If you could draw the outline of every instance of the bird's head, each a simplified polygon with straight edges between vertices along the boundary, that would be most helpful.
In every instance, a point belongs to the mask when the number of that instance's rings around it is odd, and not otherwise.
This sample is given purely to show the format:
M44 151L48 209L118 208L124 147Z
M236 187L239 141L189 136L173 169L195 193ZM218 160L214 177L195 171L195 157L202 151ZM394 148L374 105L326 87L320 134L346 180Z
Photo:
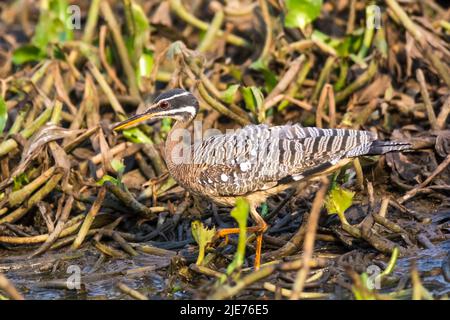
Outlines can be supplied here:
M149 119L171 118L182 121L189 121L196 117L199 106L198 101L192 93L183 89L172 89L160 94L153 102L147 101L144 102L144 112L135 115L125 120L114 125L113 130L119 130L128 128Z

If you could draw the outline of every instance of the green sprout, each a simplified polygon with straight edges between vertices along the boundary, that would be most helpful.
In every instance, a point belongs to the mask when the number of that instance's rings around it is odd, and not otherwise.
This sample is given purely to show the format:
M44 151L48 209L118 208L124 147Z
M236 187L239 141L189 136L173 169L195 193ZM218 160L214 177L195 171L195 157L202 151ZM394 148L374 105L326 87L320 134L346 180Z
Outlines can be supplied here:
M198 265L202 265L205 256L205 252L206 248L213 240L216 231L214 227L210 229L206 227L199 221L193 221L191 225L191 231L193 236L195 240L199 246L199 252L198 257L196 263Z
M247 235L247 222L249 211L249 202L244 198L240 197L236 199L236 204L231 212L231 216L237 221L239 229L239 236L237 250L234 258L232 262L228 265L227 270L227 274L230 275L235 270L239 268L243 265L245 254Z
M327 207L328 214L337 214L342 224L349 224L344 214L347 209L352 205L353 199L355 193L353 192L337 186L334 186L331 190L327 196L325 203L326 209Z

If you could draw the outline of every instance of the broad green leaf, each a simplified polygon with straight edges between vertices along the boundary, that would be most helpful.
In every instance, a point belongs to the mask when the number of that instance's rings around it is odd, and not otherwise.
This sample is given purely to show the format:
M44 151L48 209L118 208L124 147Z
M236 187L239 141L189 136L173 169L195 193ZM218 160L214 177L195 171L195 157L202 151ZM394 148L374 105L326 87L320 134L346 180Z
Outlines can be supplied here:
M14 64L18 65L29 62L38 61L42 60L45 56L45 52L42 51L37 47L33 45L24 45L24 46L17 48L13 53L12 60Z
M73 31L69 26L67 22L70 20L68 8L68 2L65 0L49 0L49 6L47 10L41 10L39 19L32 42L35 45L42 50L44 50L50 42L62 42L73 39Z
M225 102L230 104L231 103L234 101L235 95L240 85L238 84L232 84L234 85L230 85L226 90L222 92L222 100Z
M47 48L50 43L59 43L74 39L73 38L73 32L72 28L68 22L70 18L68 7L68 1L64 0L46 0L42 2L38 23L36 26L34 35L31 41L31 45L27 45L20 48L15 51L13 57L13 62L16 64L20 64L32 61L38 61L44 58L47 54Z
M191 231L193 236L195 240L199 246L199 253L196 264L201 265L204 259L205 254L205 250L208 244L211 243L216 233L216 232L215 228L209 229L203 225L200 221L193 221L191 225Z
M5 102L2 96L0 96L0 134L2 133L6 125L6 124L8 117L7 107Z
M285 0L286 10L287 8L287 13L285 17L285 26L292 28L303 28L307 25L315 20L320 14L321 9L323 0Z
M338 215L342 222L348 224L344 214L347 209L352 205L354 194L354 192L335 186L329 193L326 198L325 205L329 214L338 214Z

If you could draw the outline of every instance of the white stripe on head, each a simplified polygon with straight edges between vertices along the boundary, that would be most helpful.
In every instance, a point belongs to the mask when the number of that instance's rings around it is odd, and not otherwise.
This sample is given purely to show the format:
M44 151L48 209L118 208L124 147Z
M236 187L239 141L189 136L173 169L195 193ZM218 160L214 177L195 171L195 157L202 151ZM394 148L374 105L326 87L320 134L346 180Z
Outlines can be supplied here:
M174 95L160 100L156 103L159 103L163 101L169 101L178 97L189 95L191 94L190 92L187 91L177 94Z
M166 116L175 115L185 112L189 113L193 118L196 114L196 108L192 106L186 106L166 111L162 112L162 115Z

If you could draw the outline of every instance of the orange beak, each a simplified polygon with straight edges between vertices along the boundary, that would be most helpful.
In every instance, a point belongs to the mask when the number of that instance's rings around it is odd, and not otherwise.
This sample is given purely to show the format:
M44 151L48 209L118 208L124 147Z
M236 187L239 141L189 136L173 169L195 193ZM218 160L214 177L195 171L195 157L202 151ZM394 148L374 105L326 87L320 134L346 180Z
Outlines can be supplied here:
M127 119L118 123L113 126L113 130L117 131L120 130L124 129L129 128L138 124L154 117L158 115L158 113L154 112L154 108L158 105L154 104L149 107L143 112L139 114L134 115Z
M147 120L153 117L153 115L148 113L145 113L141 114L135 115L131 117L130 118L118 123L113 126L113 130L117 131L131 127L137 124Z

